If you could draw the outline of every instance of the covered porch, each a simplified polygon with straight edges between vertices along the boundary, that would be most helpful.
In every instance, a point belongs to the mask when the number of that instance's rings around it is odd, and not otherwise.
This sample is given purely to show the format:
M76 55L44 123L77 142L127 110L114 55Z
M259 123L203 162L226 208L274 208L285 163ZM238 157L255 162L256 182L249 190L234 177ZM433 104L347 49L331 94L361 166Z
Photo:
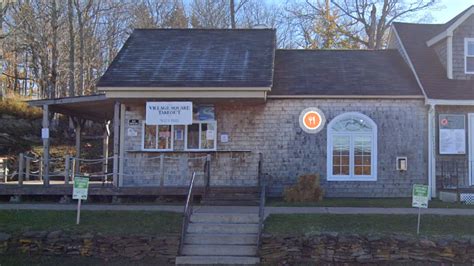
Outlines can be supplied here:
M191 151L183 150L155 151L140 148L134 149L127 147L131 135L127 133L130 123L137 122L129 114L134 107L144 105L148 99L111 99L102 94L58 99L30 101L29 105L43 108L43 128L42 132L43 148L43 157L34 157L24 154L18 155L18 171L5 176L5 180L0 186L0 195L69 195L72 191L72 183L74 176L88 176L91 181L91 195L119 196L136 195L186 195L192 173L196 172L196 196L210 187L218 190L238 192L258 187L259 181L259 165L261 161L261 154L248 150L227 149L223 150L216 149L205 151L195 150ZM50 122L53 112L69 116L74 123L76 154L54 158L50 156L50 142L49 133ZM98 158L86 158L81 155L81 133L87 120L102 124L102 155ZM109 145L113 145L110 153Z

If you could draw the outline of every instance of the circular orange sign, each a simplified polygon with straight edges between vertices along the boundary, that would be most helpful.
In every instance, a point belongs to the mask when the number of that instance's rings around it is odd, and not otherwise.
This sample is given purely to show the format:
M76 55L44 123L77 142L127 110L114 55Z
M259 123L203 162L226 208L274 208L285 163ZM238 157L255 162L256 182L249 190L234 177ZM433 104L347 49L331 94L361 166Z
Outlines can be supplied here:
M306 113L305 113L303 117L303 123L305 127L311 130L314 130L318 128L322 123L321 115L314 111L310 111Z
M310 107L305 109L300 113L299 118L299 123L300 127L304 132L308 133L313 134L317 133L323 129L326 121L324 114L321 110L315 107Z

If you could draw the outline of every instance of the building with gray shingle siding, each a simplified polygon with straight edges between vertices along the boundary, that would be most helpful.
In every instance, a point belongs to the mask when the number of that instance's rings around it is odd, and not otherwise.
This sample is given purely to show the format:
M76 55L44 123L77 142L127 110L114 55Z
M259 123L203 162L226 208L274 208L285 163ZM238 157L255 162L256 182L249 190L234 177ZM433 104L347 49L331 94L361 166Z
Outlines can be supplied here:
M432 196L438 196L439 192L462 191L461 196L468 197L473 185L474 123L474 5L445 24L424 24L394 23L390 31L388 49L375 51L357 50L288 50L276 48L276 32L271 29L212 30L202 29L138 29L134 31L97 85L110 106L115 105L115 129L121 135L114 140L116 159L114 181L117 187L184 187L188 185L191 171L197 174L197 184L215 187L255 188L264 180L272 195L279 196L286 186L294 184L301 174L319 174L327 197L409 197L414 184L429 184ZM59 100L52 104L56 111L71 110L81 105L69 106ZM206 168L202 168L202 161L207 161Z

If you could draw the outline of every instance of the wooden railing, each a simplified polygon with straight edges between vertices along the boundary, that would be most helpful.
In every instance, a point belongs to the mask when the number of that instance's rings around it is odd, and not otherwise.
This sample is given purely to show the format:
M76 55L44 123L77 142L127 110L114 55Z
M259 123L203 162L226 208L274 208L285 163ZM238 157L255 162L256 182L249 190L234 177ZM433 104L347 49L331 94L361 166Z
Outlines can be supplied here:
M466 160L462 159L450 159L448 160L439 160L436 162L437 170L437 187L444 189L456 189L468 186L469 184L469 166L470 162ZM471 164L471 168L473 165Z
M186 200L185 208L184 208L182 225L181 236L178 253L180 255L182 255L183 248L184 244L184 240L185 236L193 210L193 189L195 178L195 172L193 172L192 175L190 183Z

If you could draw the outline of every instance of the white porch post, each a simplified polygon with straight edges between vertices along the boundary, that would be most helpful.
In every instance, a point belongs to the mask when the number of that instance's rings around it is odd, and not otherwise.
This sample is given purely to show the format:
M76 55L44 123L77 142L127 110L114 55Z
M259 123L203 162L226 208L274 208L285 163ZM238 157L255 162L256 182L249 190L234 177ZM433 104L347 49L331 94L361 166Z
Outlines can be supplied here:
M75 157L77 158L76 161L74 172L75 173L79 174L80 172L80 167L81 147L81 133L82 129L81 122L79 118L78 117L76 123L75 128L75 146L76 152Z
M125 128L125 113L126 109L125 108L125 104L120 104L120 128L119 149L119 184L118 182L119 187L123 186L123 180L125 152L124 148Z
M49 144L50 146L49 136L42 136L43 144L43 162L42 160L43 168L43 184L47 186L48 185L50 184L49 177L49 150L50 152ZM49 107L46 103L44 106L43 104L43 117L42 124L43 130L47 131L47 135L49 135Z
M110 120L106 120L108 121L105 121L104 129L103 142L103 157L104 161L103 162L104 182L107 181L108 168L109 150L109 145L110 127L109 129L110 124Z
M435 119L435 105L430 105L428 115L428 185L430 189L430 198L436 197L436 131L435 124L436 126Z
M114 128L113 133L114 131L113 156L114 156L113 161L113 184L116 188L118 185L118 172L119 168L118 165L119 159L118 161L119 151L119 136L120 110L120 102L116 101L114 105L114 119L113 124Z

